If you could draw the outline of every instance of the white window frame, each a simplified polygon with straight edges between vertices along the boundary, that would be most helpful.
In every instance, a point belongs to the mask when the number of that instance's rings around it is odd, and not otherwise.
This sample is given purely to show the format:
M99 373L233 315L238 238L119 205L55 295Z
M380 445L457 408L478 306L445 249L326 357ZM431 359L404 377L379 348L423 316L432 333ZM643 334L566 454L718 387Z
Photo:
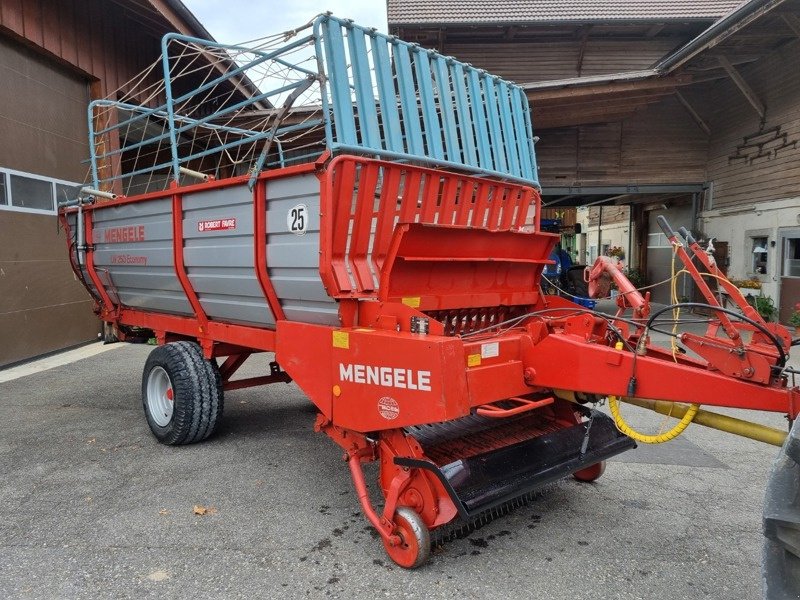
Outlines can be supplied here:
M47 215L56 215L58 211L58 199L56 193L56 184L71 186L78 186L83 184L22 171L15 170L0 166L0 176L3 180L7 204L0 204L0 210ZM51 198L54 208L50 210L13 206L13 195L11 189L11 176L13 175L44 181L50 183L51 194Z

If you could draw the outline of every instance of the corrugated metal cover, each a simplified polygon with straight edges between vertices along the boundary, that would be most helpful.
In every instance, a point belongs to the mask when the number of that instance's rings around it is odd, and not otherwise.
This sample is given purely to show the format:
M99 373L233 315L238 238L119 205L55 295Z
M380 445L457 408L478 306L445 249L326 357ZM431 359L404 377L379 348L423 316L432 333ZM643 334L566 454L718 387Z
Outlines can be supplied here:
M388 25L416 24L489 23L582 21L654 20L681 20L690 19L715 20L727 14L746 2L741 0L513 0L388 0Z

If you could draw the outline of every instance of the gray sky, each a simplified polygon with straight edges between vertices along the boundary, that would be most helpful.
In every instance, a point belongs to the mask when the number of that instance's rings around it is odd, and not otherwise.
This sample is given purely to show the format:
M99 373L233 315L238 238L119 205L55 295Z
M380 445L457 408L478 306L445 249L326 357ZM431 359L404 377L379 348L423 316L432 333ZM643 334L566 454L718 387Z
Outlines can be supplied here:
M219 42L228 43L245 41L292 29L305 23L321 12L330 11L336 16L342 18L350 18L360 25L376 28L386 33L386 0L267 0L263 1L241 0L183 0L184 4L189 8L205 27Z

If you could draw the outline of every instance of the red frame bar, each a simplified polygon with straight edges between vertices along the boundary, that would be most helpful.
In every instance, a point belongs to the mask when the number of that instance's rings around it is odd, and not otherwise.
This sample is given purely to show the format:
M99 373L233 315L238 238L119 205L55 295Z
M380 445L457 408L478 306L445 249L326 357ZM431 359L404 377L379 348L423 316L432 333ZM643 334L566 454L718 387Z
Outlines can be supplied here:
M94 255L92 250L87 249L84 253L87 271L101 298L104 306L104 312L107 313L111 320L115 320L116 309L105 288L101 281L94 263ZM94 243L93 236L93 222L92 213L84 209L84 229L85 243L88 248L93 248Z
M379 273L384 262L388 245L394 228L394 220L399 214L398 208L399 186L401 179L402 171L398 169L391 169L384 177L377 215L390 214L395 218L378 219L373 246L378 250L372 252L372 263L376 273ZM409 178L405 179L407 186Z
M172 219L173 241L173 254L174 270L189 303L194 311L198 321L198 330L203 335L207 329L208 318L186 272L184 257L182 193L175 191L172 196ZM173 181L172 187L177 190L177 184Z
M374 194L380 173L380 165L368 164L362 166L358 186L355 214L352 218L353 222L352 232L350 233L349 258L360 291L370 292L374 290L373 276L368 263L369 244L371 235L371 225L374 213ZM347 228L343 231L347 233Z
M276 322L285 319L285 314L269 277L267 261L267 210L266 206L267 194L267 179L261 179L256 183L254 203L254 262L257 279L271 311Z
M274 351L276 335L274 330L212 321L208 322L204 334L198 335L197 319L190 317L185 317L148 312L135 309L122 308L118 310L118 314L103 312L102 317L111 320L117 320L127 325L140 327L164 334L168 333L189 338L197 339L202 342L221 342L256 350L269 351Z

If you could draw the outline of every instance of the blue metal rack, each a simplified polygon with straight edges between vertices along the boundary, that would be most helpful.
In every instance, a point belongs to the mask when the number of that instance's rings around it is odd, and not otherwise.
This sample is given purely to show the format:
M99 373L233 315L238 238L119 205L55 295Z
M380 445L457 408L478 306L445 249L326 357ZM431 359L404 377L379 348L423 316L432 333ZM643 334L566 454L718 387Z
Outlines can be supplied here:
M123 177L169 172L165 179L179 180L182 167L190 168L208 157L243 148L248 148L247 170L255 174L265 167L305 161L327 149L334 153L356 153L446 167L538 185L532 128L527 97L521 87L454 59L330 15L321 15L305 27L290 33L293 41L269 48L222 44L176 34L167 34L162 40L161 67L163 82L158 105L137 106L133 101L95 100L88 106L92 175L96 189ZM189 90L182 72L176 72L177 57L172 51L174 45L223 58L224 68L208 63L208 74ZM225 85L248 89L240 101L227 103L202 117L185 115L186 108L201 104ZM307 153L285 154L281 139L319 129L320 143ZM272 122L258 129L235 125L237 118L251 114L272 116ZM122 157L141 153L146 148L153 159L122 172ZM285 79L266 76L253 85L252 73L270 66L280 69ZM200 131L206 140L218 140L199 149L185 142ZM99 112L117 110L117 117L103 127L96 127ZM313 116L297 122L285 118L300 107ZM154 133L132 138L126 132L138 125ZM161 151L161 144L169 144L168 161ZM270 163L267 156L276 149L279 158ZM109 136L115 136L122 142L112 143Z

